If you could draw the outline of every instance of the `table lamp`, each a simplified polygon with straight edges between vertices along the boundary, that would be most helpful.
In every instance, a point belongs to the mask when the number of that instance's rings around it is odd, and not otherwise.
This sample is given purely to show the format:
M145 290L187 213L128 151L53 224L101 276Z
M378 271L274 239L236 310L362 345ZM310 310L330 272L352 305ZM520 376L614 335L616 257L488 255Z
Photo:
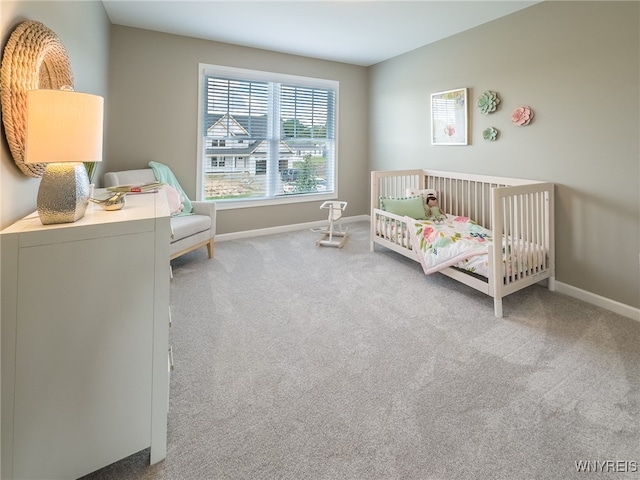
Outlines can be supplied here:
M47 163L38 191L37 204L38 215L43 224L71 223L80 219L84 216L89 200L89 179L83 162L100 162L102 158L103 124L103 98L66 89L58 90L39 89L27 91L27 115L25 157L25 163Z

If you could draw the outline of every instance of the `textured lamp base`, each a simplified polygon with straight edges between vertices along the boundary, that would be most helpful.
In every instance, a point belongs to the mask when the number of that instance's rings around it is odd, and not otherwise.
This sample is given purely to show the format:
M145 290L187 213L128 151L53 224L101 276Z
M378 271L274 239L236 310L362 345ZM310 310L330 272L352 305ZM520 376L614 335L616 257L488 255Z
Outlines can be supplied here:
M85 214L89 199L89 179L84 165L78 161L68 163L53 163L47 164L38 192L37 207L40 220L44 224L72 223L82 218Z

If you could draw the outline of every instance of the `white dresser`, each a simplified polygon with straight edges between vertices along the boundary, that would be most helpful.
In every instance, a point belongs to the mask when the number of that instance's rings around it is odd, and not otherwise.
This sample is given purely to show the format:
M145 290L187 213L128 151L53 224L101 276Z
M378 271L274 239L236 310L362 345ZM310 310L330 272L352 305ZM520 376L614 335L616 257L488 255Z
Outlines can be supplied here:
M0 232L2 305L1 320L1 456L2 479L75 479L151 446L151 464L162 460L166 454L166 443L169 377L168 368L169 286L170 277L169 252L170 225L168 208L164 194L128 195L124 209L108 212L91 203L85 217L74 223L44 226L35 212Z

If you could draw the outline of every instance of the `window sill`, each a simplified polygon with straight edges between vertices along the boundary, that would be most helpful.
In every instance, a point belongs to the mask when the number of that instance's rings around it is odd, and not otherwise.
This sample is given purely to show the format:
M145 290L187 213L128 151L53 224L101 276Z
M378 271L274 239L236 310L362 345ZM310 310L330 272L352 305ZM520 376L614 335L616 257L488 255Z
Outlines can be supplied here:
M216 203L216 210L231 210L243 208L250 208L291 204L313 202L318 202L337 199L337 192L329 192L324 194L301 195L281 196L275 198L269 199L252 200L212 201Z

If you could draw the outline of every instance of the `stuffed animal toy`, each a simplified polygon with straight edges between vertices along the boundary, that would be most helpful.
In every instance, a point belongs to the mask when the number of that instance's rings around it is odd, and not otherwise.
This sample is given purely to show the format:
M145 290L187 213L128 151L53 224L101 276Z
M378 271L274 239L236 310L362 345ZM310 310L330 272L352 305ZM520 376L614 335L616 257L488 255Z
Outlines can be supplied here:
M437 224L442 224L446 219L446 214L441 211L437 198L434 194L429 193L426 198L426 206L427 220L432 221Z

